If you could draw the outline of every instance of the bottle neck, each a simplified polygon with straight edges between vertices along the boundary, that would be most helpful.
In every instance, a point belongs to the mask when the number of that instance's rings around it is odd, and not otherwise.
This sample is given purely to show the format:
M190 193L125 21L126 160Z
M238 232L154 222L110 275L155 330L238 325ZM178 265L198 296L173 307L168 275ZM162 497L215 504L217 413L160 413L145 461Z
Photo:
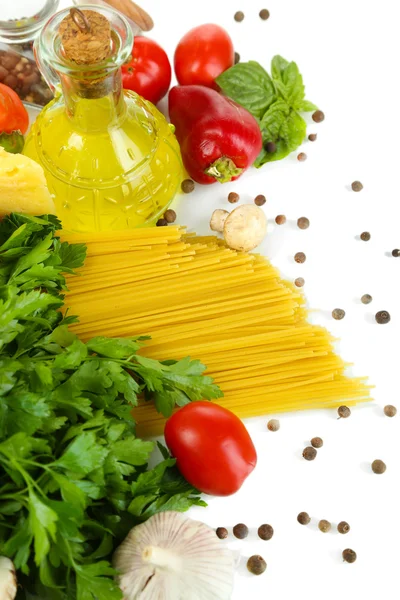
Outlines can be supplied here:
M103 78L91 81L77 79L64 75L60 76L67 117L73 122L74 127L89 133L99 132L109 127L117 126L125 115L126 107L122 86L121 69L116 69L115 71Z

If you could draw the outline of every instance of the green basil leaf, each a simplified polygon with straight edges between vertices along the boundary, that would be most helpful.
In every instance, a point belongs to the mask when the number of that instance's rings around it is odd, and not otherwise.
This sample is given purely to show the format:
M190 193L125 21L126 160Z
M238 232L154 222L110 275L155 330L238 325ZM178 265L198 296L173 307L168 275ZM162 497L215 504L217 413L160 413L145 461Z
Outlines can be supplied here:
M317 106L311 102L306 100L302 100L296 107L296 109L300 112L311 112L319 109Z

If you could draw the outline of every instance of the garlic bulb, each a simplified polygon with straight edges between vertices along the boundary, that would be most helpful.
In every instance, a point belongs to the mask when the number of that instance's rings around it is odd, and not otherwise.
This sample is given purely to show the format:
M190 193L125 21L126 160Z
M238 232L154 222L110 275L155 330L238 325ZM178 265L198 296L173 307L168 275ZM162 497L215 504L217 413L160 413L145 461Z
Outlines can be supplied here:
M5 557L0 557L0 600L13 600L16 596L17 591L17 587L16 574L14 565L11 560Z
M114 555L114 567L119 573L118 582L126 600L229 600L232 594L235 557L233 552L222 545L214 530L202 523L191 519L177 512L162 512L151 517L148 521L133 528Z

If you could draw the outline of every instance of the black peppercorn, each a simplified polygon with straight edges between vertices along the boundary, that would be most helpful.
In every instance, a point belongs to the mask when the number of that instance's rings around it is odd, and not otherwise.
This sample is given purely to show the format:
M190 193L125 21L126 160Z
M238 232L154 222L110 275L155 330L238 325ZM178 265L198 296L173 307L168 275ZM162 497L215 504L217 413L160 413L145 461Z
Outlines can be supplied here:
M356 561L357 557L357 556L356 552L351 549L345 549L342 553L343 561L347 562L348 563L353 563Z
M267 426L268 430L274 432L278 431L280 428L280 424L279 420L275 419L270 419L272 420L268 421Z
M361 182L359 181L354 181L351 185L352 189L354 192L358 192L362 190L363 188L363 186Z
M262 524L258 529L258 535L262 540L266 541L270 540L273 536L274 532L274 530L272 526L268 524Z
M269 142L267 142L265 146L266 151L271 154L275 152L277 147L276 148L276 143L275 143L271 141Z
M323 445L323 440L319 437L315 437L311 439L311 444L313 447L318 449L322 447Z
M339 418L348 418L351 414L351 409L346 406L339 406L337 413L338 411Z
M392 252L392 256L395 257L400 257L400 249L393 249Z
M311 519L307 512L300 512L297 517L297 520L300 524L304 525L308 525L310 523Z
M234 64L238 64L240 61L240 54L237 52L235 52L234 59Z
M397 413L397 409L395 406L391 405L386 405L384 408L384 414L388 417L394 417Z
M314 460L316 458L317 454L317 450L314 448L310 446L311 447L306 447L303 451L302 455L305 460L310 461Z
M254 202L257 206L261 206L265 204L266 202L266 198L264 195L260 194L255 197Z
M222 527L218 527L216 530L216 534L219 539L226 539L228 536L228 531L226 528Z
M325 118L325 117L324 113L320 110L318 110L313 113L312 118L314 122L318 123L322 122Z
M239 523L233 527L233 533L236 538L241 539L245 539L248 535L249 531L247 526L243 523Z
M294 258L295 262L301 264L305 262L306 260L306 256L303 252L299 252L295 254Z
M309 134L308 139L313 142L316 141L317 137L317 134Z
M169 209L165 212L164 217L164 218L168 223L172 223L176 221L176 218L177 216L175 211L171 209Z
M256 575L260 575L266 571L267 565L265 561L261 556L257 555L253 555L248 559L247 564L247 568L252 574Z
M368 294L364 294L361 298L361 302L364 304L368 304L372 302L372 296Z
M362 232L360 236L361 240L364 241L369 241L371 237L371 234L368 232Z
M238 202L240 198L239 194L238 194L234 192L230 192L228 196L228 201L231 203L236 203Z
M339 523L337 527L338 532L342 534L347 534L350 530L350 526L347 522L343 521Z
M375 474L383 474L386 470L386 465L382 460L378 459L377 459L373 461L371 466L372 470Z
M345 316L345 312L344 310L339 308L335 308L332 312L332 317L336 320L342 320Z
M275 221L278 225L282 225L286 223L286 216L284 215L279 215L275 218Z
M308 218L304 217L300 217L297 221L297 225L300 229L304 230L308 228L310 224L310 222Z
M194 181L190 179L187 179L183 181L181 185L181 188L184 193L190 193L194 191L195 185Z
M307 160L307 155L303 152L302 152L298 154L297 159L298 161L303 162Z
M303 287L305 283L305 282L304 278L300 277L295 279L295 282L294 282L297 287Z
M270 14L268 10L266 9L262 9L259 13L260 18L263 20L267 20L270 16Z
M390 314L386 311L378 311L375 316L376 322L379 324L385 324L389 323L391 319Z
M241 11L237 11L234 16L234 20L238 22L242 22L244 20L245 16L243 12Z
M318 528L319 528L321 532L325 533L330 531L331 529L331 523L328 521L324 519L323 519L319 521Z
M164 218L160 218L156 223L156 226L160 227L161 226L166 226L168 225L168 221Z

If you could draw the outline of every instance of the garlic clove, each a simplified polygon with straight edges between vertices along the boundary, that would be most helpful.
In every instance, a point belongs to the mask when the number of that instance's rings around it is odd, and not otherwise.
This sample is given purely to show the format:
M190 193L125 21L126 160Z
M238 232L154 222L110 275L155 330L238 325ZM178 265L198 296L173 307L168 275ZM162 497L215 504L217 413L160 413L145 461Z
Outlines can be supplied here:
M9 559L5 557L1 556L0 559L0 600L14 600L16 596L17 590L17 586L16 573L15 568L13 562Z
M220 543L213 529L202 523L191 519L177 512L163 512L155 515L146 522L133 528L114 555L113 565L120 573L118 580L125 600L228 600L232 595L235 561L235 554Z

